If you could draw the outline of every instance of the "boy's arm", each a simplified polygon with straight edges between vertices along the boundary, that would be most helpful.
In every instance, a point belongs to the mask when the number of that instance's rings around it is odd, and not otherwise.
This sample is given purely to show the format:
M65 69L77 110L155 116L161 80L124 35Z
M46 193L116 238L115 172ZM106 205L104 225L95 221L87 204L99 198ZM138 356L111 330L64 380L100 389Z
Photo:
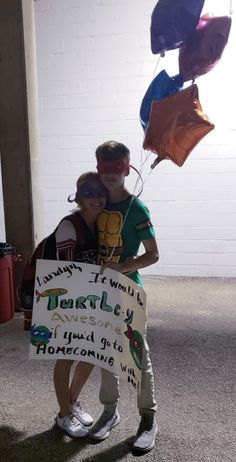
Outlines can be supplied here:
M158 261L159 257L158 249L157 244L155 238L151 238L141 241L146 251L141 255L137 257L132 259L128 258L126 261L118 263L111 262L107 262L102 268L102 273L106 267L113 269L124 274L129 274L151 265Z

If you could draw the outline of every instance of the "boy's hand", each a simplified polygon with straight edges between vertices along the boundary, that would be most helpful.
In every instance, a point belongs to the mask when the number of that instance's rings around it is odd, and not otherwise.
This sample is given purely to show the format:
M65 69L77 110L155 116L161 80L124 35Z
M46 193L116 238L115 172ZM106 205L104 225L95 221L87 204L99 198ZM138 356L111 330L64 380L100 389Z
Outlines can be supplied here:
M124 263L107 262L102 264L100 272L101 276L103 274L106 268L110 268L121 273L124 273Z
M101 267L100 274L103 274L106 268L110 268L121 273L126 275L131 273L131 271L125 268L127 260L128 261L130 261L134 259L134 257L128 257L125 262L120 262L118 263L110 261L103 263Z

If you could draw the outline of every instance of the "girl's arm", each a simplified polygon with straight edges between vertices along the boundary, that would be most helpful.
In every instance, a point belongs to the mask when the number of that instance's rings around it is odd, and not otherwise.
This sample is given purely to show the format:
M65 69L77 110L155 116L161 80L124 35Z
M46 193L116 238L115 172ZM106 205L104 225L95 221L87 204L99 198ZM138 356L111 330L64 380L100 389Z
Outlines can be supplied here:
M70 261L74 261L75 259L76 237L76 231L71 221L64 219L59 225L55 235L56 241L57 255L57 259L59 260Z

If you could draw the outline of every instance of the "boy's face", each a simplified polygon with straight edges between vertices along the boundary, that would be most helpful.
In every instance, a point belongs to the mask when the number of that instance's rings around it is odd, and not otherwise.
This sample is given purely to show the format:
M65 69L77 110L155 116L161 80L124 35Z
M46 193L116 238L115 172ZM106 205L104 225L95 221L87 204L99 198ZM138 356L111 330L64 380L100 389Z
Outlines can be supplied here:
M97 167L98 171L101 181L108 191L113 191L121 187L124 183L125 178L129 173L129 160L126 156L126 158L120 160L114 161L107 161L99 160Z

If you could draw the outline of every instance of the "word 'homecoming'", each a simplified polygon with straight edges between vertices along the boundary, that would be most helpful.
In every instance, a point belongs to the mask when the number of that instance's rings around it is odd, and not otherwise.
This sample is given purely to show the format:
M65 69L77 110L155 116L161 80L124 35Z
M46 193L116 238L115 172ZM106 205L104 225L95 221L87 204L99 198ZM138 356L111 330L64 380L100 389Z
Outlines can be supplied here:
M93 362L93 360L97 360L110 366L114 366L114 358L105 354L98 352L94 350L76 347L75 348L66 346L59 346L41 345L37 346L36 354L39 355L47 354L50 355L60 355L60 357L71 355L76 356L80 356L84 358Z

